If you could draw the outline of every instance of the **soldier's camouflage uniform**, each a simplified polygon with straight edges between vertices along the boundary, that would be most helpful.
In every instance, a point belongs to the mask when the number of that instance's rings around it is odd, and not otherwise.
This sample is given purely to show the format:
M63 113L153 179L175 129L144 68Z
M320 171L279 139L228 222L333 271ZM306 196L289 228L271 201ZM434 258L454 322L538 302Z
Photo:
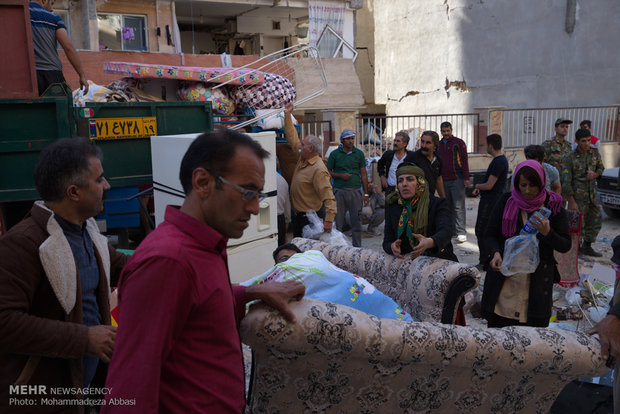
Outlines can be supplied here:
M604 168L600 155L597 149L593 148L589 148L585 154L579 153L577 149L569 154L564 163L562 169L562 193L565 199L572 195L577 203L579 209L583 214L581 235L584 242L594 243L596 238L601 228L601 223L602 219L596 190L595 179L587 180L587 171L590 170L602 175Z
M554 166L562 176L562 167L564 162L568 156L572 151L572 144L565 138L563 142L559 142L555 136L551 138L546 140L541 144L545 151L545 162ZM563 195L566 200L566 196L563 191Z

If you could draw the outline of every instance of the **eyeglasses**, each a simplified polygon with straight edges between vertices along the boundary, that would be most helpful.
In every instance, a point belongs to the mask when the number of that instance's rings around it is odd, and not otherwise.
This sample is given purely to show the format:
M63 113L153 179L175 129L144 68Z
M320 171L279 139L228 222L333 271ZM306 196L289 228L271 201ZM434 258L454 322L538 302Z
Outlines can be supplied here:
M287 255L284 255L279 258L278 259L277 263L281 263L286 261L290 259L291 256Z
M241 193L241 199L244 201L251 200L255 198L258 199L258 202L261 202L266 199L268 195L259 191L250 190L242 187L231 182L222 177L214 175L215 179L220 181L234 189L240 193Z

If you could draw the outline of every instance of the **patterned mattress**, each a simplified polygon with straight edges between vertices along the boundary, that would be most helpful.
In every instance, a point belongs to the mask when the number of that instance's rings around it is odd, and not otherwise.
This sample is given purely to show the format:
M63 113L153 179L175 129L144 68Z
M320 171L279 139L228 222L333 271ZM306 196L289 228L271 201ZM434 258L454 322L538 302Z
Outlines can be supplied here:
M238 69L217 67L217 68L194 67L161 65L141 63L119 62L104 62L104 72L110 74L116 74L136 78L158 78L217 83L222 83L234 79L230 84L233 85L262 85L264 82L264 73L253 69Z

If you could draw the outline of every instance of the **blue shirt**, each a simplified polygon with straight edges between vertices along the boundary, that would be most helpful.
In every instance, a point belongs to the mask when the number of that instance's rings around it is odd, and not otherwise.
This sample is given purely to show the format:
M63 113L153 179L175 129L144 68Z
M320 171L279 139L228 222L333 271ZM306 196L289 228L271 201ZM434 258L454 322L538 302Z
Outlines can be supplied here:
M99 282L99 268L92 240L86 229L86 224L81 227L64 219L55 213L54 217L61 227L70 246L75 260L81 286L82 312L83 324L90 326L101 325L101 317L97 300L96 292ZM98 365L99 359L93 356L87 355L83 355L83 383L84 387L88 387L93 378Z
M47 10L37 3L30 2L29 6L32 31L32 37L34 49L34 54L36 70L58 71L62 71L62 65L57 52L56 30L61 29L66 29L62 18L54 13Z

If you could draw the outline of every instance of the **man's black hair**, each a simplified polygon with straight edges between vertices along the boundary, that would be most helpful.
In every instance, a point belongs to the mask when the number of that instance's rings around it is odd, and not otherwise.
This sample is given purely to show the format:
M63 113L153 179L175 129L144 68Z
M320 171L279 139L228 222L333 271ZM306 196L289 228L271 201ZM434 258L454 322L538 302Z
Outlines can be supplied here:
M592 122L589 120L585 120L581 121L579 125L580 125L580 128L583 128L585 124L588 128L592 128L591 127Z
M277 264L277 255L280 251L285 250L292 250L298 253L302 253L302 252L295 244L291 243L286 243L279 246L274 250L272 255L275 263L276 262Z
M487 136L486 141L487 139L487 145L492 145L495 150L501 150L502 146L502 137L498 134L492 134Z
M543 162L545 158L545 151L543 146L532 144L534 145L529 145L524 148L524 154L526 158L526 159L530 159L535 160L541 162Z
M37 161L34 172L34 178L35 186L41 198L45 201L57 202L63 199L66 189L71 185L76 185L80 187L88 186L89 168L90 158L104 159L101 149L88 139L81 137L75 138L65 138L57 140L42 150Z
M407 144L409 143L410 139L409 135L405 132L404 131L400 131L395 134L395 137L400 136L402 137L403 141Z
M446 121L445 121L440 124L440 128L444 128L448 127L452 129L452 124L450 122Z
M185 195L188 195L192 189L192 175L194 170L199 167L206 168L212 175L219 176L225 176L230 168L229 162L235 154L238 147L248 147L259 159L263 160L269 156L269 152L262 148L260 144L247 135L230 129L222 129L216 131L206 132L195 139L190 146L182 159L179 176Z
M583 138L591 137L591 133L590 130L583 128L581 128L577 130L575 134L575 140L577 141Z
M423 132L422 131L421 137L423 136L427 136L431 137L432 140L436 147L440 146L439 145L439 136L437 133L437 132L431 130L427 130Z

